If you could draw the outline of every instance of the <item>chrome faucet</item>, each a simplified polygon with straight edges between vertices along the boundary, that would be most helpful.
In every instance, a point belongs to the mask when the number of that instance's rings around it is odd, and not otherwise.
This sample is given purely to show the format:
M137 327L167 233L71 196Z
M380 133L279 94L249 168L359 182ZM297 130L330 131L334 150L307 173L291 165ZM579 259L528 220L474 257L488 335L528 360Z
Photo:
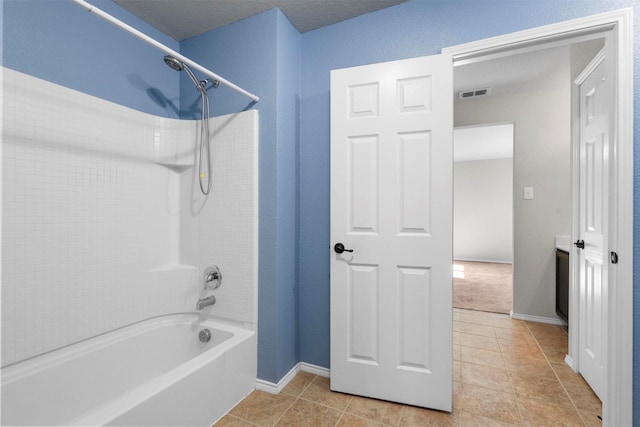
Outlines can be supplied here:
M203 298L197 301L196 306L196 310L201 310L208 306L215 304L216 300L215 296L211 295L211 296Z

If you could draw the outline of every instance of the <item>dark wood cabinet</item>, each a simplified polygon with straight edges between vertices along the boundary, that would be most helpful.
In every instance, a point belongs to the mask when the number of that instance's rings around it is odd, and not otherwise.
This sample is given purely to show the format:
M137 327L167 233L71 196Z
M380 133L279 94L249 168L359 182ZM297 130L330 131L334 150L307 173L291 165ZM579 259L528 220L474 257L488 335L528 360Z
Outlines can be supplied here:
M568 325L569 307L569 253L560 249L556 249L556 312Z

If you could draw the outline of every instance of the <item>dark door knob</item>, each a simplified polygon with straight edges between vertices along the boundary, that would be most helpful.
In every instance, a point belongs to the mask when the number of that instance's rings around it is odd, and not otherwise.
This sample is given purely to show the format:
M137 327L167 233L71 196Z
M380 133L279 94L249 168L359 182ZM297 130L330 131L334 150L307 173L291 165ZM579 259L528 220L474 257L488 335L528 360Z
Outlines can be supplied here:
M341 243L336 243L334 247L334 251L339 254L345 252L353 252L353 249L345 249L344 245Z
M577 248L582 249L585 247L584 240L579 240L575 242L574 243L574 244Z

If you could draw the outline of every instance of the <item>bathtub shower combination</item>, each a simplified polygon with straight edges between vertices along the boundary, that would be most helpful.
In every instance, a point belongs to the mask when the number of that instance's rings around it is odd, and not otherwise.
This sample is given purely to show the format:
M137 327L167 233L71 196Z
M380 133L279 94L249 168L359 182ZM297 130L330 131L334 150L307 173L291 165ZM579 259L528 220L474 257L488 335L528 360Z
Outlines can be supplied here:
M218 321L204 315L184 314L158 317L135 324L8 367L2 372L2 425L67 425L96 426L109 425L132 426L208 426L222 416L251 390L255 384L255 334L241 325ZM209 341L198 337L204 331L208 331L211 337Z
M258 112L254 110L202 120L180 120L155 117L5 68L3 72L4 109L3 130L2 372L1 425L111 425L146 426L176 425L207 426L214 423L255 388L257 361ZM210 81L196 81L206 111L205 94Z

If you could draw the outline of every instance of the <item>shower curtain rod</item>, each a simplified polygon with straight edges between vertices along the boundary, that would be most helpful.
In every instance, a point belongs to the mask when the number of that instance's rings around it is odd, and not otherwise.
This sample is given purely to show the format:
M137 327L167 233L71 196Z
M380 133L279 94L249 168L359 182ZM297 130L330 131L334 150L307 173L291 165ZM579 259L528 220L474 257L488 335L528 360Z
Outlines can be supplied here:
M221 77L188 58L182 55L143 33L112 16L100 9L83 0L70 0L72 1L85 9L89 12L94 13L103 19L164 52L208 76L244 95L250 98L255 102L259 102L259 97L249 92L229 81Z

